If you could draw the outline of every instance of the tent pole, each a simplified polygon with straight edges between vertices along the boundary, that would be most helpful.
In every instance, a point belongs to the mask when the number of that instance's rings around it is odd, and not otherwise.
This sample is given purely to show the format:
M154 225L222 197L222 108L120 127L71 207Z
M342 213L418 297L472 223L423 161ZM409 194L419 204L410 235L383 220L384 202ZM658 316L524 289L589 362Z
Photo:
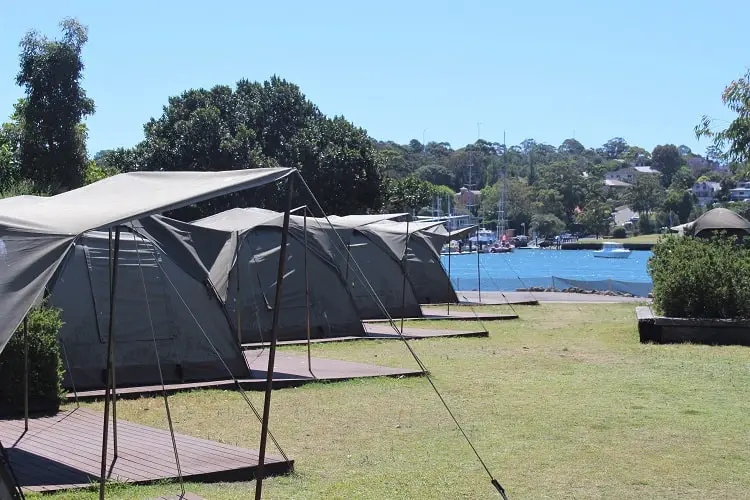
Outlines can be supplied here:
M24 407L25 429L26 433L28 430L29 404L29 374L28 351L28 316L26 316L23 321L24 341Z
M482 301L481 296L481 284L480 261L480 249L479 236L479 232L477 232L477 266L478 288L478 295L479 303L483 302Z
M120 227L118 226L115 231L114 249L111 255L112 277L110 292L110 311L108 327L107 380L105 395L105 404L102 448L101 471L100 479L99 496L100 500L104 499L105 484L106 480L107 448L109 421L110 390L112 386L112 369L114 317L114 309L117 280L117 273L120 243Z
M407 276L407 272L406 265L408 258L409 230L409 225L410 217L407 217L406 226L406 235L405 248L402 263L402 274L403 272L402 287L401 320L401 335L405 334L404 333L405 301L405 292Z
M238 344L242 349L241 318L241 305L240 272L241 265L237 257L237 263L235 275L237 280L236 287L235 308L236 306L236 324L237 332ZM239 249L237 252L237 256L239 256Z
M112 342L110 348L112 351L112 369L111 373L112 381L111 380L112 388L112 406L113 428L113 440L114 454L115 460L118 456L118 445L116 400L117 400L116 391L116 372L114 360L115 353L114 350L114 342ZM109 260L110 272L110 287L113 287L113 268L114 270L112 259ZM110 257L112 254L112 231L110 227L109 231L110 241ZM112 291L111 296L114 295ZM110 310L110 316L111 314L111 308Z
M315 378L312 370L311 361L311 341L310 318L310 298L309 283L308 260L308 245L307 222L307 207L305 207L303 223L305 252L304 255L305 281L306 315L307 350L308 368L311 375Z
M449 235L448 243L449 247L448 248L448 273L449 281L450 282L452 287L451 278L451 240ZM448 301L447 306L447 315L450 316L450 301Z
M262 496L262 484L264 476L264 465L268 432L271 396L273 385L273 376L276 350L278 327L281 306L283 279L284 281L286 255L290 215L293 192L293 175L289 175L287 183L287 205L284 215L276 287L272 321L271 340L267 371L267 379L264 402L261 435L258 458L258 467L256 475L256 489L255 496L256 500L260 500Z

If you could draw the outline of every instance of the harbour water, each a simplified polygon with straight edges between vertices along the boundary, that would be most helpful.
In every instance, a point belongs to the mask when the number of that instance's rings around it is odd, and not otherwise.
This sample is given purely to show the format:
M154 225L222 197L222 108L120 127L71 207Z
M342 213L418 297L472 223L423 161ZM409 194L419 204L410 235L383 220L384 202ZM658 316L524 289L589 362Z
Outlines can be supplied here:
M480 254L478 261L476 254L451 255L450 260L444 255L441 260L446 271L450 269L450 275L456 290L475 290L481 285L482 290L508 291L535 286L561 288L574 286L587 289L621 291L643 296L649 293L652 287L651 279L647 271L647 263L652 251L633 251L628 259L604 259L595 257L592 250L516 250L511 253L497 254Z

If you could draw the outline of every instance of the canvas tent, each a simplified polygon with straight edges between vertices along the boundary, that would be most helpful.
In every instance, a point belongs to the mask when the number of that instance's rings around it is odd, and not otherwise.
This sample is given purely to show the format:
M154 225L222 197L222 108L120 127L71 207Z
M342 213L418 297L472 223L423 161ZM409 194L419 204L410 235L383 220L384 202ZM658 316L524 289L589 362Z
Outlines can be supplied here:
M43 295L46 287L74 246L75 240L88 231L113 227L150 215L279 180L291 174L295 170L283 168L271 168L218 172L140 172L120 174L72 191L49 197L19 197L0 200L0 352L4 349L8 340L29 310Z
M237 377L247 375L247 366L239 349L222 303L201 277L202 272L194 273L182 267L170 256L170 252L133 233L122 233L118 261L118 285L115 297L114 358L118 386L153 385L160 381L153 342L156 338L163 378L166 383L190 382L228 378L226 367ZM109 234L101 232L88 232L78 239L58 278L51 283L50 305L61 308L64 324L59 333L59 341L64 347L65 364L71 366L65 375L64 387L82 390L105 387L109 312ZM210 332L210 344L202 332Z
M163 223L187 230L192 227L206 228L236 234L236 244L231 262L214 263L211 274L224 275L225 279L216 278L221 283L219 293L225 297L228 313L235 328L239 322L242 343L264 342L269 340L273 312L272 308L280 250L283 214L258 208L244 209L237 208L188 224L157 217ZM310 338L322 338L365 335L357 310L334 258L326 247L328 243L309 231L311 218L293 215L290 219L284 282L281 300L281 314L278 330L278 340L302 340L307 338L308 312L309 318Z
M449 234L441 222L425 222L409 223L386 221L366 226L362 231L372 239L378 238L382 241L388 241L387 245L396 257L402 257L406 251L406 263L401 267L406 269L407 278L416 300L419 304L442 303L456 303L458 299L440 260L440 253L443 246L448 240ZM409 233L407 250L407 240L405 236L408 228Z

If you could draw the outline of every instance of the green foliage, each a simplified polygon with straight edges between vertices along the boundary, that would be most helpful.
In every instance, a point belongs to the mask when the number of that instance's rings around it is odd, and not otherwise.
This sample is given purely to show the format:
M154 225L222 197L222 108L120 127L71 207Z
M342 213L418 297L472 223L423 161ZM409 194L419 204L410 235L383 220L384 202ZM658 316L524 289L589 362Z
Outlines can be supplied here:
M550 236L562 233L565 229L565 223L557 217L551 214L533 214L531 221L531 226L532 230L543 236Z
M639 175L632 187L628 189L627 199L631 209L641 214L645 214L660 205L664 195L664 190L655 175Z
M712 130L712 118L704 116L701 121L695 128L696 138L705 137L712 140L714 154L720 158L741 165L741 174L745 174L750 160L750 70L747 70L744 76L731 82L724 90L722 94L722 101L729 109L737 115L727 128L722 130Z
M87 185L117 174L120 173L117 169L110 167L101 167L93 160L88 162L84 178L84 184Z
M416 169L415 176L422 180L429 182L435 185L452 185L452 176L450 171L444 166L431 164L433 165L425 165Z
M60 318L60 310L48 307L39 307L31 310L28 315L29 400L31 408L38 410L56 410L65 392L62 387L62 380L64 372L57 337L58 333L63 323ZM25 346L22 323L18 328L0 355L0 406L8 413L23 411L24 397L24 352Z
M663 206L664 210L667 212L674 212L678 216L680 223L688 222L691 213L694 207L694 203L693 196L690 191L686 190L681 191L670 189L667 193Z
M599 201L594 201L586 206L577 218L577 222L583 225L587 233L592 233L598 236L607 233L610 225L609 218L611 214L611 209L606 205Z
M86 129L81 123L82 119L94 112L94 101L87 97L80 83L84 67L81 57L81 51L88 38L86 27L72 19L65 19L60 24L63 34L62 40L51 40L32 31L21 40L21 68L16 78L17 83L25 88L26 98L19 111L22 118L22 133L20 143L20 172L22 177L31 180L39 187L56 193L82 186L87 162L86 142Z
M650 217L647 215L639 218L638 223L638 230L639 234L644 235L650 234L654 233L653 223Z
M683 160L677 147L671 143L667 145L660 145L655 147L651 155L653 168L661 172L662 185L665 187L671 186L673 177L683 164Z
M132 154L121 153L116 168L138 165L138 169L171 171L178 170L207 171L241 169L272 166L295 167L299 170L327 213L348 214L377 210L383 204L382 173L383 156L377 151L367 133L341 117L328 118L293 84L276 76L263 83L240 80L234 90L228 86L216 86L209 90L204 89L190 90L170 99L161 116L145 125L145 139ZM276 185L209 201L204 205L172 215L193 218L238 206L263 206L280 209L284 195ZM300 197L307 201L299 187Z
M412 212L430 204L436 193L435 186L414 176L410 176L406 178L391 181L388 186L388 199L389 205L392 210L398 210L406 212Z
M675 173L672 177L671 183L669 187L672 189L680 189L682 190L691 188L695 182L695 179L692 174L689 168L685 166L681 166Z
M24 195L31 195L42 196L46 194L39 191L31 181L23 179L6 186L3 190L0 191L0 199Z
M654 304L661 314L672 317L721 318L750 318L750 250L743 245L738 245L733 238L700 239L687 236L666 236L654 248L648 267L654 283Z
M614 228L612 232L612 237L618 239L623 239L627 237L627 233L624 227L620 226Z

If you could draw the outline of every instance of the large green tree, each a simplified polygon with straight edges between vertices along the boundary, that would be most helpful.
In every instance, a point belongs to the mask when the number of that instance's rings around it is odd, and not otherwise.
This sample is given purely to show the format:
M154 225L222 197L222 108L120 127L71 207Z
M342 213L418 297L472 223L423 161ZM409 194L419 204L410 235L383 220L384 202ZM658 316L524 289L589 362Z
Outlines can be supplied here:
M393 180L388 183L388 208L392 211L402 211L411 213L420 209L430 204L433 198L438 192L435 186L428 182L421 180L414 176L410 176L403 179Z
M664 197L664 190L657 176L645 174L638 176L635 182L629 190L627 196L627 200L632 210L644 215L646 215L661 204Z
M707 116L703 116L702 120L695 128L696 137L706 137L712 141L712 146L711 156L736 163L741 169L740 173L744 175L748 173L748 165L750 161L750 68L742 77L731 82L725 88L722 94L722 101L736 116L732 122L724 129L717 130L712 128L713 120Z
M82 49L88 39L87 28L74 19L65 19L60 24L63 36L60 40L52 40L31 30L21 41L20 70L15 81L25 89L26 98L19 110L22 118L22 133L20 143L20 168L22 176L33 181L38 187L49 190L54 193L82 186L87 163L86 130L81 120L94 112L94 103L80 85L84 67L81 55Z
M667 145L659 145L655 147L651 155L653 168L661 172L661 178L663 186L667 187L671 185L674 174L679 170L683 163L683 160L677 147L671 143Z
M578 223L582 224L587 232L595 234L598 239L600 234L607 233L610 224L609 219L612 210L605 204L599 201L594 201L591 203L587 204L577 218Z
M234 89L228 86L216 86L211 89L190 90L170 99L161 116L145 124L145 139L132 158L124 155L121 162L152 170L194 170L203 171L240 169L269 166L295 167L299 170L327 213L348 214L377 210L382 204L382 157L365 131L353 125L342 117L328 118L293 84L276 76L263 83L240 80ZM194 217L240 205L260 205L279 209L282 198L277 188L273 187L221 198L175 215L183 218ZM299 202L309 202L302 187L298 185ZM118 155L108 154L108 160Z

